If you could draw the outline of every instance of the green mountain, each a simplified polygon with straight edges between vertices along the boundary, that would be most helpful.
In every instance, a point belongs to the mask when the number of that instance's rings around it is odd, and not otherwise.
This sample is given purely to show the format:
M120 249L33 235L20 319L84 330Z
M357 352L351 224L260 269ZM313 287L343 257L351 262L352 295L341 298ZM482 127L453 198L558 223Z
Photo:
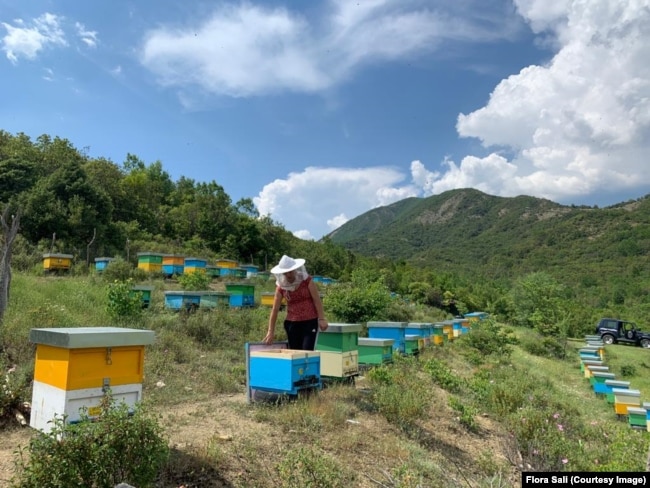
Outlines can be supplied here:
M332 241L362 255L406 261L422 267L480 273L496 277L541 270L571 273L582 276L589 270L607 271L610 266L618 269L617 273L628 274L648 267L645 257L650 251L650 196L603 208L583 206L566 206L548 200L528 196L508 197L491 196L475 189L459 189L426 198L411 198L369 211L350 221L329 235ZM635 268L626 271L625 266Z

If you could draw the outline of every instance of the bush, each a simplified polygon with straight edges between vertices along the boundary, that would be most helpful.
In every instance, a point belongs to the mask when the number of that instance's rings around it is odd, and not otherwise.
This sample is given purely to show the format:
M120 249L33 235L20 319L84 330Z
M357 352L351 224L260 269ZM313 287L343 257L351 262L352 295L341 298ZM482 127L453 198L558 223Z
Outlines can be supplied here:
M116 281L108 285L107 295L108 295L107 311L110 316L117 321L133 320L141 315L142 311L142 292L133 292L133 285L131 279L124 282Z
M211 282L211 277L204 272L196 271L198 272L186 273L177 276L177 280L183 289L190 291L207 290Z
M77 424L66 424L62 418L55 419L50 433L38 433L31 441L28 447L18 452L16 462L16 474L12 480L12 488L65 488L78 487L111 488L122 482L142 488L151 487L168 457L169 450L158 423L139 406L131 413L125 403L117 406L108 398L99 417L91 421L85 413Z

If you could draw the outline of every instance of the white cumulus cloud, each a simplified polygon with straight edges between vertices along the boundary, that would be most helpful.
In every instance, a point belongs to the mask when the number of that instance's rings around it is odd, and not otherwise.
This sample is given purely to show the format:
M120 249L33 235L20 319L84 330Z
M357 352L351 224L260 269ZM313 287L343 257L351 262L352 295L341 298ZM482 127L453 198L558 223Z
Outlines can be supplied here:
M63 29L61 27L62 17L50 13L46 13L28 23L21 19L14 20L14 25L2 22L2 26L6 29L6 34L1 40L1 46L7 57L12 63L16 64L20 58L24 58L33 60L41 50L51 46L66 46L67 43Z
M305 236L308 228L310 238L319 238L347 221L346 215L358 215L371 208L388 204L419 193L418 189L412 185L399 186L406 176L394 168L381 167L352 169L307 167L304 171L289 174L286 179L278 179L264 186L261 192L253 200L261 215L270 215L273 219L283 223L286 228L298 235Z
M459 166L449 165L449 171L431 185L435 188L474 181L477 188L481 188L476 179L477 172L489 162L501 175L484 181L482 187L492 193L506 196L529 194L561 201L605 191L613 193L650 186L650 170L646 160L650 149L650 13L650 0L516 0L518 10L536 32L552 36L558 48L554 57L544 66L530 66L500 82L484 107L458 117L457 128L461 136L478 138L486 148L506 148L514 154L508 162L496 153L482 159L467 156Z
M513 12L501 12L490 17L480 10L481 1L470 2L474 7L464 9L462 16L446 1L423 2L419 0L377 0L358 2L331 0L320 5L323 14L310 18L282 7L269 7L261 3L222 4L209 15L188 26L163 25L145 33L139 59L157 78L162 85L182 89L199 86L204 93L237 97L254 96L283 91L312 93L328 88L347 79L358 67L376 62L399 60L434 50L446 39L465 41L490 41L511 37L519 25Z

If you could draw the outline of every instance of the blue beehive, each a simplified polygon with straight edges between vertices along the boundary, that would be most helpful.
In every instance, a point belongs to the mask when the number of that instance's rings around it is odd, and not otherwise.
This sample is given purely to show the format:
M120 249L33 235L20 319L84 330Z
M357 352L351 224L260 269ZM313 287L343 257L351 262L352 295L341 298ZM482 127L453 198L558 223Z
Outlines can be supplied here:
M433 324L431 323L419 323L411 322L407 324L405 332L406 335L416 335L422 338L421 346L428 347L431 343L431 339ZM420 347L421 350L424 347Z
M607 372L593 372L592 375L593 380L592 385L594 393L604 395L608 392L608 388L604 381L609 380L615 380L615 374Z
M164 291L165 299L165 308L175 310L190 310L198 308L200 304L202 292L196 291Z
M294 395L301 390L318 388L322 387L320 372L320 353L316 351L311 351L287 349L269 349L271 350L250 351L249 373L250 377L250 387L257 390Z
M390 339L394 339L393 350L400 353L405 354L405 339L407 323L405 322L367 322L368 336L371 338Z
M110 257L98 257L96 258L95 259L95 268L97 272L101 272L104 271L107 266L110 262L114 260L114 258Z

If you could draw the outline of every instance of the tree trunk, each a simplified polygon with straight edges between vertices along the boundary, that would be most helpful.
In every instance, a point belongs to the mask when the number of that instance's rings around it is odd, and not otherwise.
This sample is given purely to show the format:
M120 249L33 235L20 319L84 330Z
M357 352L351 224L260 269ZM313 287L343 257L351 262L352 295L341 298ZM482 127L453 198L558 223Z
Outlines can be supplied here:
M2 232L0 236L0 322L1 324L8 305L11 279L11 267L12 247L19 230L20 214L19 209L15 215L10 215L10 209L7 205L0 216L0 225Z

